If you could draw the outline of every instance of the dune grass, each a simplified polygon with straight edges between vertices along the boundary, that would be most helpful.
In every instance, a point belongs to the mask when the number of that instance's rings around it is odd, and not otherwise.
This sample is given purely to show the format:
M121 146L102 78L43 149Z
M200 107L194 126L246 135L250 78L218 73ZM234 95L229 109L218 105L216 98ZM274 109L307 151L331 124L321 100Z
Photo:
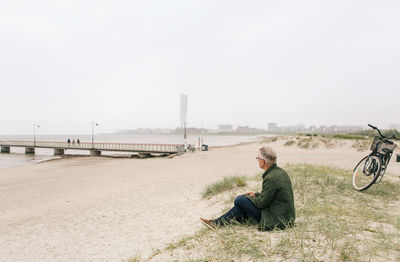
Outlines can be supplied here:
M342 140L347 140L352 142L351 147L355 149L360 152L368 150L371 147L372 139L365 136L358 135L352 134L338 134L334 135L330 134L320 135L315 136L311 134L307 134L300 136L292 137L288 137L288 141L283 144L285 147L296 146L302 149L308 149L310 150L318 148L323 147L330 149L340 146L341 142L345 142Z
M135 255L125 260L122 261L125 262L140 262L142 261L142 257L140 253L138 251Z
M364 140L368 138L364 135L352 134L336 134L332 136L334 137L332 138L343 139L360 140Z
M370 149L372 143L372 139L365 139L363 140L353 140L353 143L351 147L356 149L356 150L360 152L363 151Z
M400 216L398 212L400 189L400 183L399 179L392 181L385 179L380 183L363 192L355 191L351 185L351 171L331 167L302 164L284 166L291 177L295 194L296 218L296 227L281 231L259 232L255 224L236 224L214 230L203 229L196 233L169 244L164 250L158 251L149 258L143 261L296 261L400 261ZM234 186L229 189L215 184L226 184L235 185L235 181L227 183L226 178L222 181L205 188L220 188L211 192L207 197L214 197L218 194L230 199L230 190L239 190ZM247 177L242 184L244 192L255 184L260 185L260 175ZM221 201L221 209L233 204L225 204Z
M231 176L229 177L225 177L220 181L214 183L207 186L206 187L203 192L202 195L203 198L211 197L212 196L226 191L234 188L235 187L243 187L247 185L246 182L246 177L244 176Z
M279 140L281 137L276 136L272 136L270 137L266 137L264 138L263 143L267 144L268 143L273 143Z
M296 142L293 140L289 140L285 142L284 145L285 146L290 146L294 144Z

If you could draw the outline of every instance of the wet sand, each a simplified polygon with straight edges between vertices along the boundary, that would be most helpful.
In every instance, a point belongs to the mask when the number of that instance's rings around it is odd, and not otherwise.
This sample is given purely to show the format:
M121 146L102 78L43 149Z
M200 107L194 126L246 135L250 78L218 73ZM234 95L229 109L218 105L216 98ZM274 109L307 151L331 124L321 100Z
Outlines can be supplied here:
M200 216L211 217L218 215L221 208L206 200L201 199L201 193L205 186L226 176L239 174L252 175L259 172L255 158L259 143L249 143L236 146L212 148L207 152L188 153L171 159L165 158L135 159L118 159L95 157L85 157L69 158L26 166L6 168L0 170L0 261L120 261L139 252L144 258L155 249L163 248L165 244L184 235L193 233L203 226L198 221ZM284 141L271 143L278 153L278 165L289 163L308 163L330 165L351 169L367 152L358 152L346 142L340 147L330 149L320 148L312 150L283 146ZM396 176L400 176L400 164L393 159L387 172Z

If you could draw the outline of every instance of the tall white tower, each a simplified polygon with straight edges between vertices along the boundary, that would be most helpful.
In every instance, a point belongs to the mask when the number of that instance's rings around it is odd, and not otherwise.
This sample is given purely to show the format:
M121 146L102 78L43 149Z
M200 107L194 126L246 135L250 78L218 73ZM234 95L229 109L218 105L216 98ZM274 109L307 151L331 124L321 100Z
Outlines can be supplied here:
M180 127L183 128L185 127L185 125L187 114L188 100L188 96L185 94L181 94L180 105Z
M187 95L183 94L181 94L181 96L180 121L181 128L183 128L184 138L184 142L186 148L186 141L187 137L186 132L186 119L187 115L188 99Z

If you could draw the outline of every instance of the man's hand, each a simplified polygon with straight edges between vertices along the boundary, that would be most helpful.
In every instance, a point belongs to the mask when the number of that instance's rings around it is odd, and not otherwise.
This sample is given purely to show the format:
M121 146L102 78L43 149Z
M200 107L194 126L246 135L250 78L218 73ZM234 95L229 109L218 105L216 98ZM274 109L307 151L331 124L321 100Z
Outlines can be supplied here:
M237 198L239 196L249 195L253 197L255 197L255 194L252 192L247 192L247 193L240 195L239 195L234 198Z
M255 193L251 192L247 192L246 194L251 196L254 197L255 197Z

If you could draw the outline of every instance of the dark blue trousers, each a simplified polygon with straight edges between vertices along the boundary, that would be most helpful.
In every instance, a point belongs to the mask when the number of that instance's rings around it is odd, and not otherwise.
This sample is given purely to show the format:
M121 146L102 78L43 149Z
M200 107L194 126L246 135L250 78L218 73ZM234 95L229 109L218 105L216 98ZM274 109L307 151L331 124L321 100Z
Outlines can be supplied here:
M212 221L216 224L221 225L228 224L234 220L240 222L242 222L250 217L257 221L258 222L260 222L261 216L261 210L254 206L254 204L244 196L239 196L235 199L234 203L234 207L231 209L226 213L220 217Z

